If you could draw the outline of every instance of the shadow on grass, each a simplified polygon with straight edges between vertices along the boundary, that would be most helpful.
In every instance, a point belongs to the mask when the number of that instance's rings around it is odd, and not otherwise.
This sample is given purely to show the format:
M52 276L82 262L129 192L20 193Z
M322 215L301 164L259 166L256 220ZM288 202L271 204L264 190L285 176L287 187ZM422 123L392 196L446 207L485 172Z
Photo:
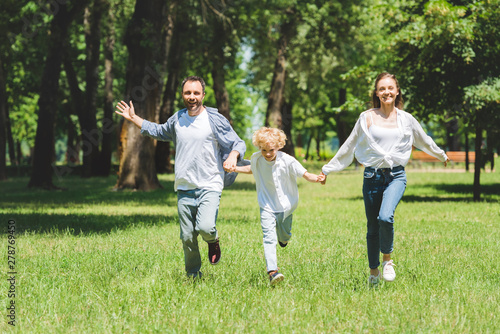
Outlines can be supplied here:
M177 194L174 190L174 180L159 180L163 188L150 191L134 191L130 190L118 191L113 190L117 177L83 179L77 176L66 176L58 185L68 190L52 191L26 188L29 181L28 177L16 177L0 183L1 188L0 193L0 221L16 220L16 233L65 234L78 235L82 234L105 233L142 226L155 226L173 223L178 225L178 217L176 213L172 215L172 207L177 207ZM138 208L143 207L163 207L171 209L162 214L160 209L158 214L132 213L128 213L128 208ZM234 183L229 189L238 191L255 190L255 183L243 181ZM92 213L92 207L109 206L109 215L105 213ZM46 209L63 208L69 214L51 213L46 213ZM72 208L77 208L85 213L72 212Z
M410 186L412 190L416 190L419 192L425 192L425 189L433 189L428 192L431 193L438 191L443 193L443 195L432 195L428 196L424 195L419 195L405 194L402 199L406 202L442 202L446 201L451 202L473 202L473 184L433 184L429 185ZM485 185L481 185L481 201L486 202L499 202L500 188L500 184L487 184Z
M473 185L465 184L431 184L427 185L410 185L407 189L402 200L405 202L473 202ZM489 203L493 203L500 202L500 184L488 184L486 185L481 185L481 201ZM348 198L348 200L356 201L363 200L362 195ZM442 193L442 195L435 195L436 190ZM423 193L423 195L416 195L415 193ZM425 193L433 194L431 195L425 195Z
M107 205L120 204L125 204L131 206L144 205L169 205L176 200L177 196L173 189L174 181L161 181L162 188L151 191L138 191L128 190L118 191L112 190L116 181L116 177L83 179L78 177L68 177L57 185L66 188L66 190L49 191L38 189L31 189L27 187L28 182L28 178L21 177L1 182L0 201L2 208L18 208L50 205L55 206L72 204L73 205L82 205L103 204Z
M256 190L256 186L255 183L244 181L239 182L237 178L236 181L230 186L223 189L226 190L248 190L253 191L251 190Z
M11 217L5 214L0 215L3 222L12 219L16 222L16 233L23 233L54 234L58 235L63 234L78 235L99 234L139 227L161 226L167 224L176 224L178 219L176 215L168 216L159 214L159 215L86 215L69 214L67 215L55 214L49 214L32 213L28 214L16 214Z

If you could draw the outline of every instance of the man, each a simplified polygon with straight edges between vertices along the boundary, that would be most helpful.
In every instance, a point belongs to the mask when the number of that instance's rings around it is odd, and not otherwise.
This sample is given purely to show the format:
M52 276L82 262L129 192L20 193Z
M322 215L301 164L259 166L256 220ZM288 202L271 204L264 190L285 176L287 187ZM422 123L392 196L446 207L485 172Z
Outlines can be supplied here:
M210 263L214 265L218 263L221 257L218 233L216 227L216 222L222 189L232 183L236 177L235 173L224 173L233 169L239 160L243 158L246 148L245 144L234 131L225 117L218 113L217 109L203 106L203 101L205 94L205 82L201 77L191 76L184 79L181 86L184 104L186 108L177 112L163 124L152 123L136 115L132 101L129 106L123 100L118 104L116 113L131 121L141 129L141 134L163 141L173 141L176 149L175 160L175 188L178 198L178 210L180 225L180 232L185 258L185 269L188 276L193 278L200 277L201 260L198 244L198 233L208 244L208 255Z

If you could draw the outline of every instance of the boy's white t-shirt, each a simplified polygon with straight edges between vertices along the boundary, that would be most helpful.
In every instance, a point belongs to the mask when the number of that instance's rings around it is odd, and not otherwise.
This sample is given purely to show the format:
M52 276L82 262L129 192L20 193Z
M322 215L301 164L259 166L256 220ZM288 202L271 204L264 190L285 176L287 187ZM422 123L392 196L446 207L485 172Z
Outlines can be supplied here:
M276 213L283 212L286 219L295 210L298 205L299 196L297 182L297 177L302 177L307 170L293 157L278 150L276 158L273 162L268 162L259 151L253 154L251 158L251 169L256 181L257 194L259 205L263 210Z
M186 111L179 119L175 126L177 141L175 159L175 182L174 189L179 190L188 190L197 189L213 190L222 192L224 171L221 159L219 154L219 146L210 126L208 113L204 109L198 116L190 116Z

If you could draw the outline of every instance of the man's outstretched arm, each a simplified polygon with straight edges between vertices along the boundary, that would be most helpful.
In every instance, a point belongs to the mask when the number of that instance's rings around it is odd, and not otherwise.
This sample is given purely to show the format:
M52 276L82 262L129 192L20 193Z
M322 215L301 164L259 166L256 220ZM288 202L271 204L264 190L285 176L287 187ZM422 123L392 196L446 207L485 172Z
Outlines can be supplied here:
M130 101L130 107L125 101L121 101L117 104L116 108L119 110L115 110L115 113L134 123L141 130L144 119L139 116L135 114L135 110L132 101Z

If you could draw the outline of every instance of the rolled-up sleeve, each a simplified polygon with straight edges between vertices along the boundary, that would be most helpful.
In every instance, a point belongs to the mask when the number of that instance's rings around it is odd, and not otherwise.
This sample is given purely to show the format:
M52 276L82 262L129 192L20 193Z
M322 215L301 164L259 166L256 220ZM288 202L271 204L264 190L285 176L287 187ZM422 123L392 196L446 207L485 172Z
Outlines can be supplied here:
M413 145L419 149L432 156L438 159L442 162L446 161L448 158L445 152L439 147L437 145L430 136L427 135L418 121L411 115L411 122L414 140L413 141Z
M159 124L144 120L141 129L141 134L147 136L148 136L161 141L173 141L173 126L172 122L168 121L163 124Z
M227 158L227 157L231 151L237 151L239 154L238 160L242 160L246 151L246 145L244 141L239 137L231 126L228 120L222 115L218 114L216 118L214 118L215 133L218 142L222 149L223 155L223 159Z
M362 120L358 119L353 130L347 139L340 148L335 156L331 159L329 163L323 166L322 169L323 174L327 175L332 172L337 172L342 170L347 167L353 162L354 158L354 154L359 135L361 131L361 121Z

